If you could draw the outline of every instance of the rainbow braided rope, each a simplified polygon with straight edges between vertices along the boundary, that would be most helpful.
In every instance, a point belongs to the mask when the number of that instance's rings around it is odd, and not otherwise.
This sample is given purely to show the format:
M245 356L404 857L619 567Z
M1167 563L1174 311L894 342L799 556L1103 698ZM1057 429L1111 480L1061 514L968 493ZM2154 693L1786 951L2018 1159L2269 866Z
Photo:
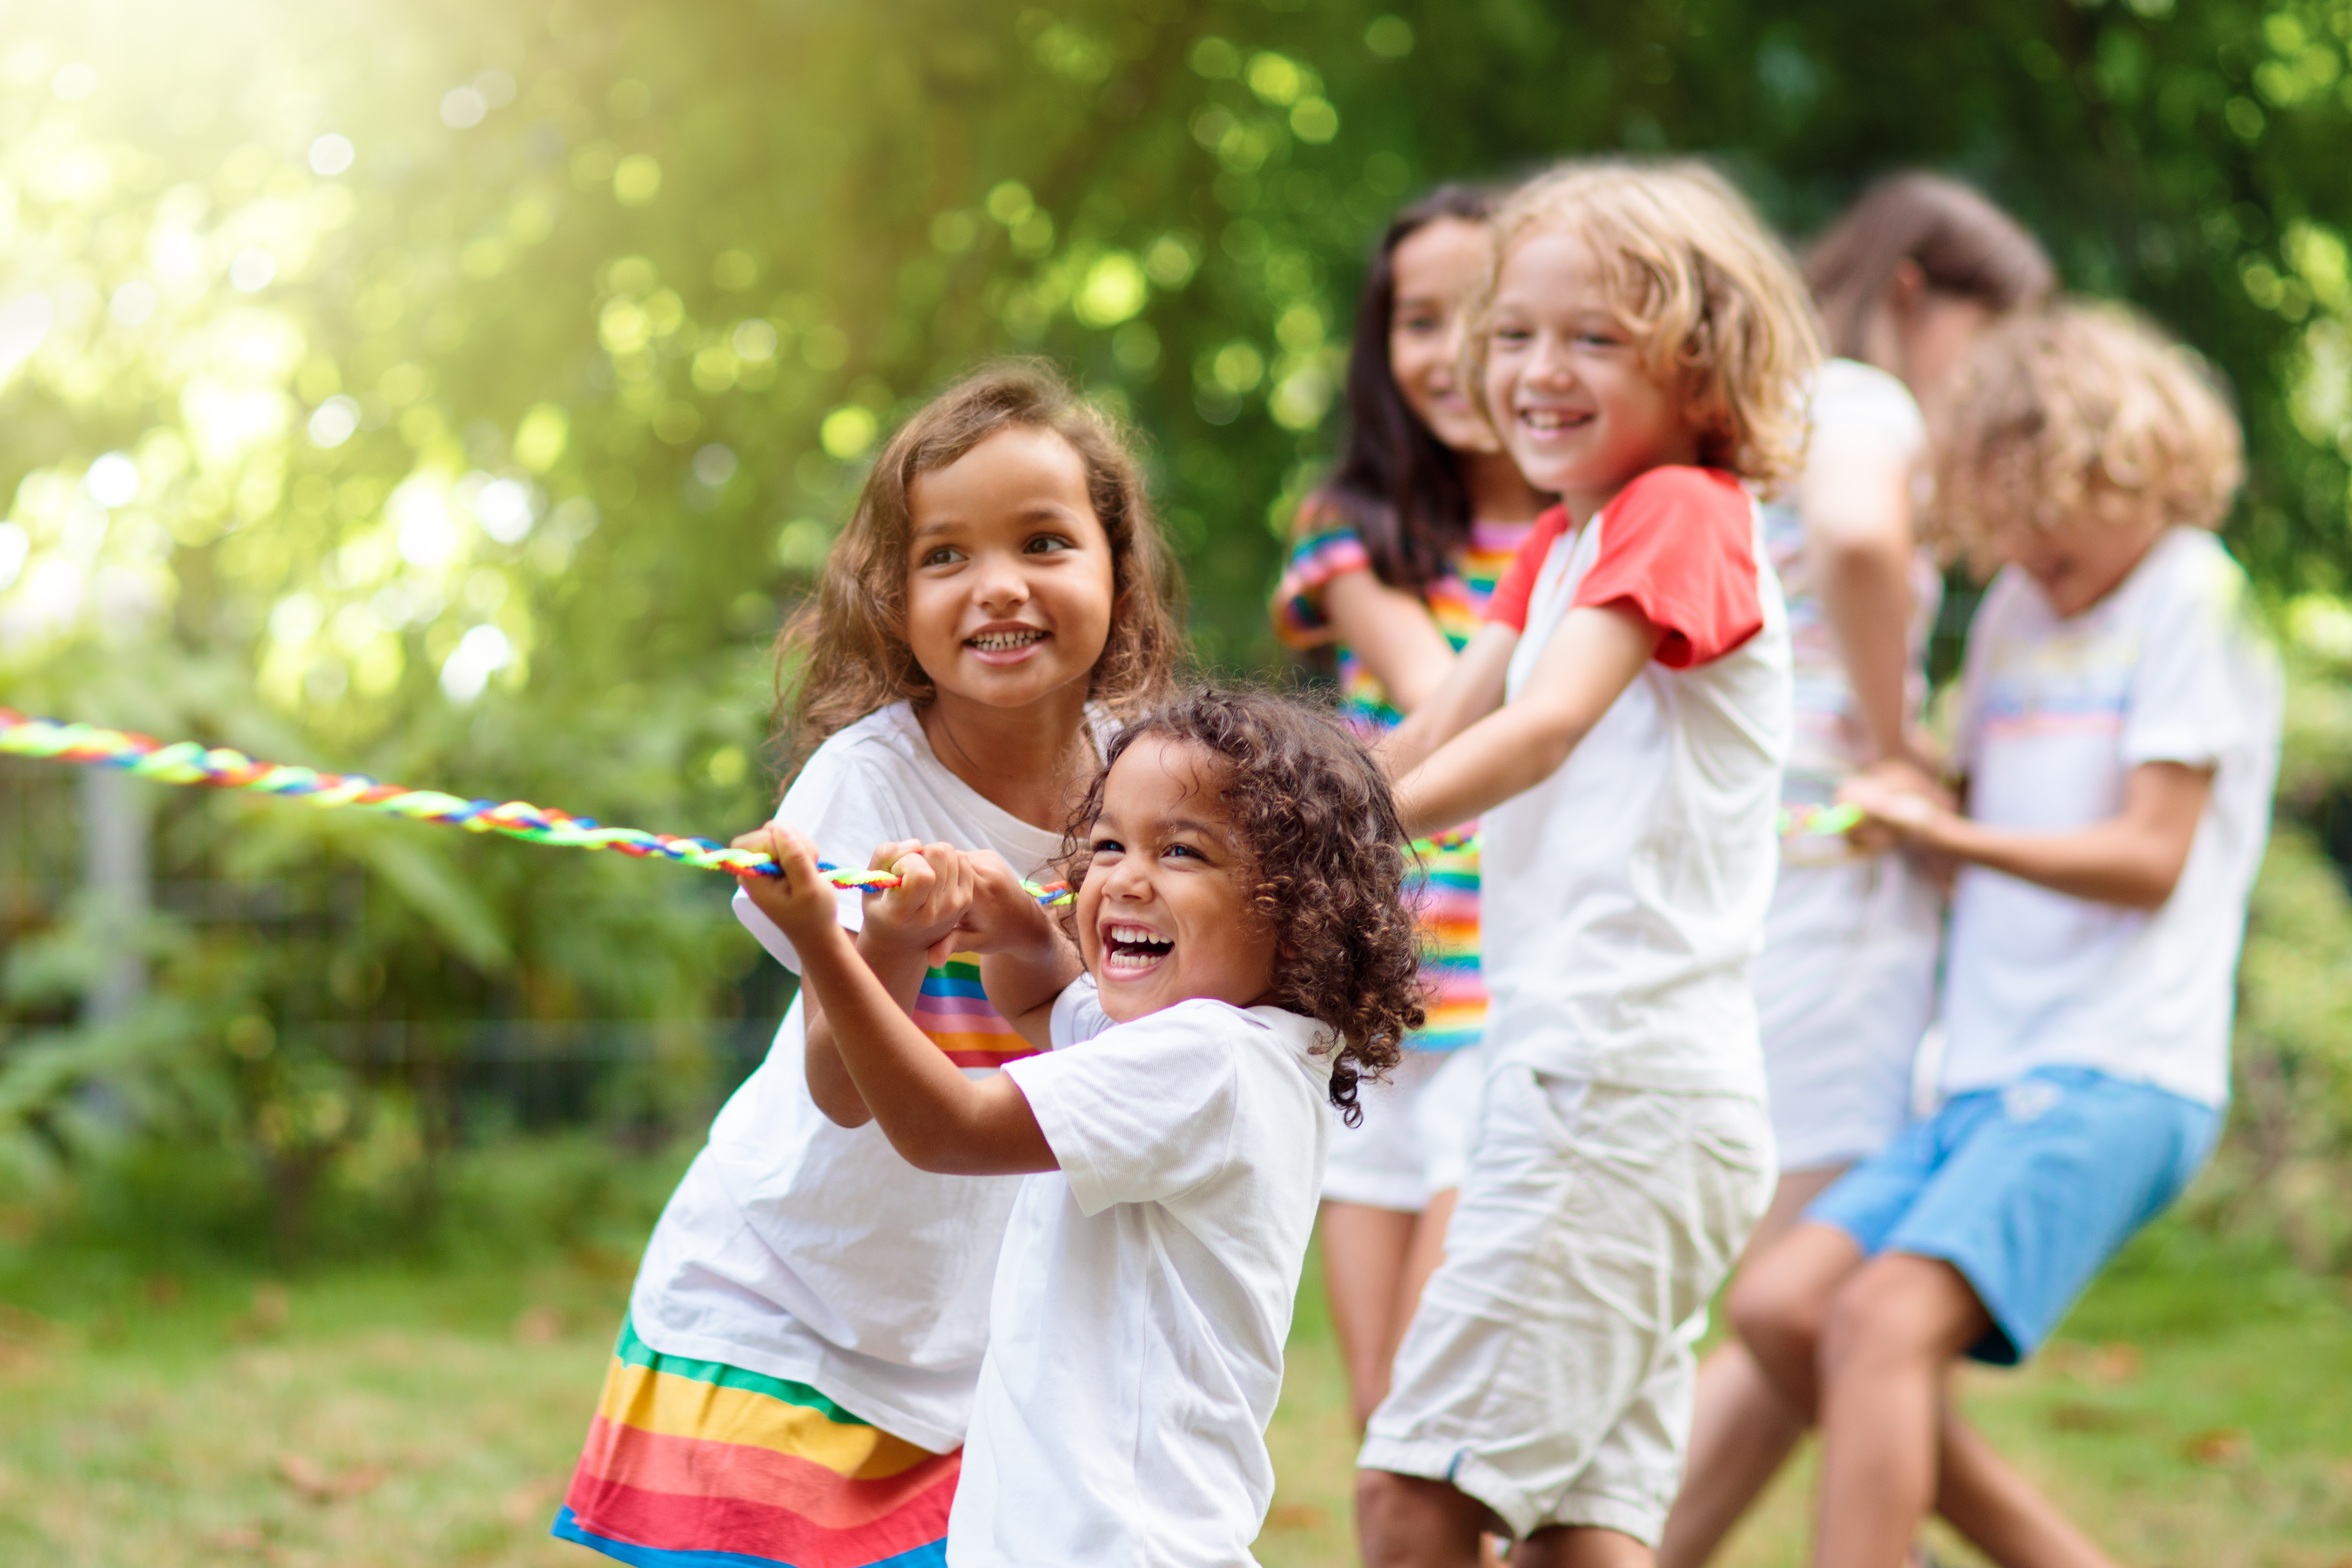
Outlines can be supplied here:
M693 868L777 878L782 873L774 859L765 853L735 849L709 840L612 826L526 802L476 800L254 759L239 752L186 742L166 745L142 734L34 718L0 707L0 753L107 767L166 784L205 786L296 798L320 808L351 807L556 847L596 850L611 849L634 858L664 859ZM819 863L818 870L835 888L877 890L896 887L901 879L893 873ZM1047 908L1066 902L1071 895L1066 883L1023 883L1025 889Z

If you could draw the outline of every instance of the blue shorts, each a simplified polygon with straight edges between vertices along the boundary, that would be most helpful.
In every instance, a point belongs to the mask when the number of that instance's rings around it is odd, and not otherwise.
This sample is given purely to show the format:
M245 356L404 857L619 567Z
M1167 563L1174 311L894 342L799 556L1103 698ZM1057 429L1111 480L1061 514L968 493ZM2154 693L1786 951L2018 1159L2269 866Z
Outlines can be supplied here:
M2107 1260L2140 1228L2172 1203L2205 1162L2221 1126L2220 1110L2160 1089L2079 1067L2039 1068L2003 1088L1957 1095L1932 1118L1911 1125L1883 1152L1855 1166L1809 1207L1806 1217L1845 1230L1869 1256L1893 1251L1948 1261L1963 1275L1993 1321L1993 1330L1967 1353L1980 1362L2014 1365L2036 1350Z

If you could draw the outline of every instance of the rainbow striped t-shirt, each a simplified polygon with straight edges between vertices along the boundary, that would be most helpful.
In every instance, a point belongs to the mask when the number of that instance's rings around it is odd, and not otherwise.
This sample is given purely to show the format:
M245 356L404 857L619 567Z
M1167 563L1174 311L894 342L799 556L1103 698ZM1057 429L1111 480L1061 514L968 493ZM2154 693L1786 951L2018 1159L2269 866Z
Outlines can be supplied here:
M1487 998L1479 973L1479 847L1475 822L1425 847L1413 884L1427 937L1423 973L1433 992L1425 1026L1408 1043L1423 1050L1448 1050L1477 1043L1482 1035ZM1370 553L1355 530L1334 510L1310 500L1297 518L1296 544L1274 597L1273 618L1277 637L1295 648L1333 646L1339 663L1341 715L1369 736L1382 733L1403 721L1381 684L1331 629L1321 603L1326 586L1343 573L1370 570ZM1474 521L1468 541L1449 558L1449 574L1420 590L1436 627L1458 653L1477 631L1486 605L1533 524Z

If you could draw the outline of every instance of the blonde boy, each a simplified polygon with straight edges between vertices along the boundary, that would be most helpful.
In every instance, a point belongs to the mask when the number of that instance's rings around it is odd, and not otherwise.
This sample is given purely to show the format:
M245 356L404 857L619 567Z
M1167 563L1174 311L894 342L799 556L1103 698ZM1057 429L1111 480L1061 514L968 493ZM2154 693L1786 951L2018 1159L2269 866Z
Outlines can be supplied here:
M1901 1560L1939 1489L1962 1501L1988 1469L1948 1445L1982 1441L1940 1421L1939 1387L1957 1357L2011 1364L2032 1353L2116 1249L2179 1194L2210 1151L2226 1098L2234 976L2248 895L2266 838L2280 730L2279 676L2251 616L2244 577L2213 536L2241 475L2238 427L2188 353L2118 309L2067 304L1997 330L1964 373L1938 470L1938 511L1958 541L2004 563L1970 629L1958 746L1967 815L1867 776L1846 787L1878 828L1959 864L1946 967L1941 1110L1830 1188L1798 1228L1751 1265L1732 1295L1733 1321L1769 1378L1824 1432L1817 1563L1876 1568ZM2095 1565L2105 1558L2043 1504L2029 1533L2034 1560Z
M1359 1527L1370 1564L1472 1564L1482 1528L1518 1537L1517 1563L1646 1562L1679 1482L1700 1313L1768 1199L1775 1174L1755 1013L1746 977L1773 884L1779 775L1791 725L1789 633L1748 488L1787 477L1801 445L1801 386L1820 355L1811 304L1792 267L1733 188L1701 164L1607 162L1568 165L1518 193L1497 217L1496 273L1471 331L1472 387L1527 479L1563 500L1537 527L1447 683L1391 741L1402 809L1416 833L1484 815L1491 1068L1476 1142L1440 1268L1423 1296L1360 1458Z

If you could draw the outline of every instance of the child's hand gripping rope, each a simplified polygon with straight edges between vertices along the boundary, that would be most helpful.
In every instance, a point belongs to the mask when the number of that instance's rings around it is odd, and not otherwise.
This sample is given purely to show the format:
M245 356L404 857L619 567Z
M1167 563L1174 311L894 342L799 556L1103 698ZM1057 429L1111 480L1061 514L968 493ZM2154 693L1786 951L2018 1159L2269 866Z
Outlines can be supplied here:
M108 767L166 784L232 789L301 799L318 808L352 807L478 832L491 832L546 846L602 850L768 879L779 874L772 857L757 850L723 847L710 840L613 826L527 802L471 799L254 759L240 752L187 742L166 744L140 733L36 718L0 707L0 753ZM897 886L897 878L886 870L844 868L818 861L815 870L834 887L884 889ZM1066 887L1023 884L1031 896L1047 908L1068 900Z

